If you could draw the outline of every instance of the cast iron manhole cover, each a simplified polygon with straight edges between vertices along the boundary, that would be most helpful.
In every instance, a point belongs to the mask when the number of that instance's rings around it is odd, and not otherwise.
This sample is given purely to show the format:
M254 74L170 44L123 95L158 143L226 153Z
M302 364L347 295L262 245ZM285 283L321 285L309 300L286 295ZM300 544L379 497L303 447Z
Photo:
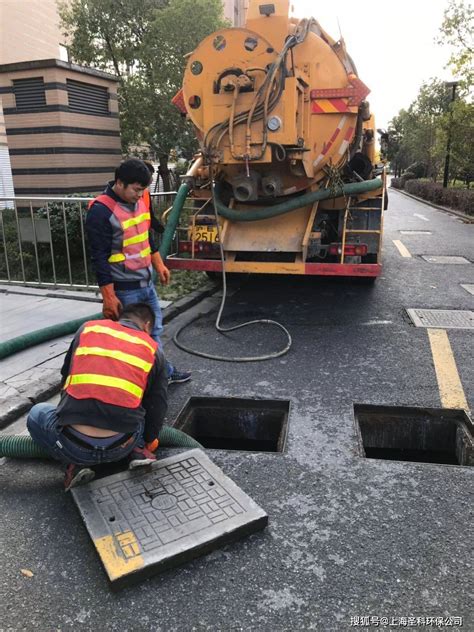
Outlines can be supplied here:
M474 284L461 284L461 287L471 294L474 295Z
M95 481L72 490L73 497L95 546L113 588L120 588L209 552L229 542L264 528L269 520L267 514L231 480L198 448L159 461L146 471L127 471Z
M474 311L468 310L448 310L426 309L406 309L407 313L416 327L451 329L474 329Z
M422 255L422 259L430 263L441 264L469 264L470 262L469 260L461 256L434 256Z
M431 235L432 233L431 231L415 230L399 230L400 234L407 235Z

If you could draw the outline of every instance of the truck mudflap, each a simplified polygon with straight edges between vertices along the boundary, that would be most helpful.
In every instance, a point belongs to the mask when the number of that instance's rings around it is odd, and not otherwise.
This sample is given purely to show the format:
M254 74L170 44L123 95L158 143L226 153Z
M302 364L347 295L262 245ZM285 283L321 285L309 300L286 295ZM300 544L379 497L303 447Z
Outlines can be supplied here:
M334 276L365 277L377 277L382 273L382 264L311 263L296 262L292 263L272 262L246 262L226 261L225 267L226 272L235 273L285 274L306 275ZM222 265L220 260L210 259L190 259L170 256L166 260L166 264L170 269L215 272L222 272Z

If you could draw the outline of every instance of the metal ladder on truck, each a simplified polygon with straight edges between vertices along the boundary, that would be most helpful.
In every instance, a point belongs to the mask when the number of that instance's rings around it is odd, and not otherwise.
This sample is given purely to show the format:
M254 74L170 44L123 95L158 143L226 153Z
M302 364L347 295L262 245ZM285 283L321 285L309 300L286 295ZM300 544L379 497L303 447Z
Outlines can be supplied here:
M356 206L352 205L352 197L348 197L344 214L342 235L341 254L340 263L345 263L345 247L347 239L347 235L351 234L368 235L379 235L378 243L377 260L379 260L382 242L381 237L383 230L384 195L380 198L369 198L371 199L380 200L380 207L374 206ZM380 222L380 229L354 229L346 227L352 218L351 211L366 211L368 212L381 211Z

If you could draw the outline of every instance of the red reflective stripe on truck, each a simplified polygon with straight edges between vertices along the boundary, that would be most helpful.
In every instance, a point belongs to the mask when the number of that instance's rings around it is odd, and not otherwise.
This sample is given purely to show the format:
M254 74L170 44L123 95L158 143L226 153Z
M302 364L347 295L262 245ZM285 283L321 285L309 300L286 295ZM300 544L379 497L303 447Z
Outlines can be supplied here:
M283 274L295 274L329 276L347 276L376 277L380 275L382 270L382 264L371 264L309 263L303 264L299 263L251 262L229 262L226 266L226 271ZM171 269L183 269L216 272L222 272L221 262L217 260L203 259L189 259L173 257L167 257L166 266Z

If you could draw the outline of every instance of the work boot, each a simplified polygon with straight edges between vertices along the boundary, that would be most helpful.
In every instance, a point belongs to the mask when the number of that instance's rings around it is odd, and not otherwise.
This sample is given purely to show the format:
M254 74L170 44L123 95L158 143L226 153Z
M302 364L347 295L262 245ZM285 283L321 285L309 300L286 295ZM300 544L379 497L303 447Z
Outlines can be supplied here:
M91 469L84 466L73 464L69 464L66 468L64 480L64 487L66 492L70 490L71 488L79 485L84 484L94 479L96 473Z
M191 378L191 373L189 372L181 372L175 369L174 369L172 374L168 377L168 385L183 383L189 381Z
M132 451L128 456L129 462L129 469L131 470L154 463L156 460L156 456L145 447L135 447Z

